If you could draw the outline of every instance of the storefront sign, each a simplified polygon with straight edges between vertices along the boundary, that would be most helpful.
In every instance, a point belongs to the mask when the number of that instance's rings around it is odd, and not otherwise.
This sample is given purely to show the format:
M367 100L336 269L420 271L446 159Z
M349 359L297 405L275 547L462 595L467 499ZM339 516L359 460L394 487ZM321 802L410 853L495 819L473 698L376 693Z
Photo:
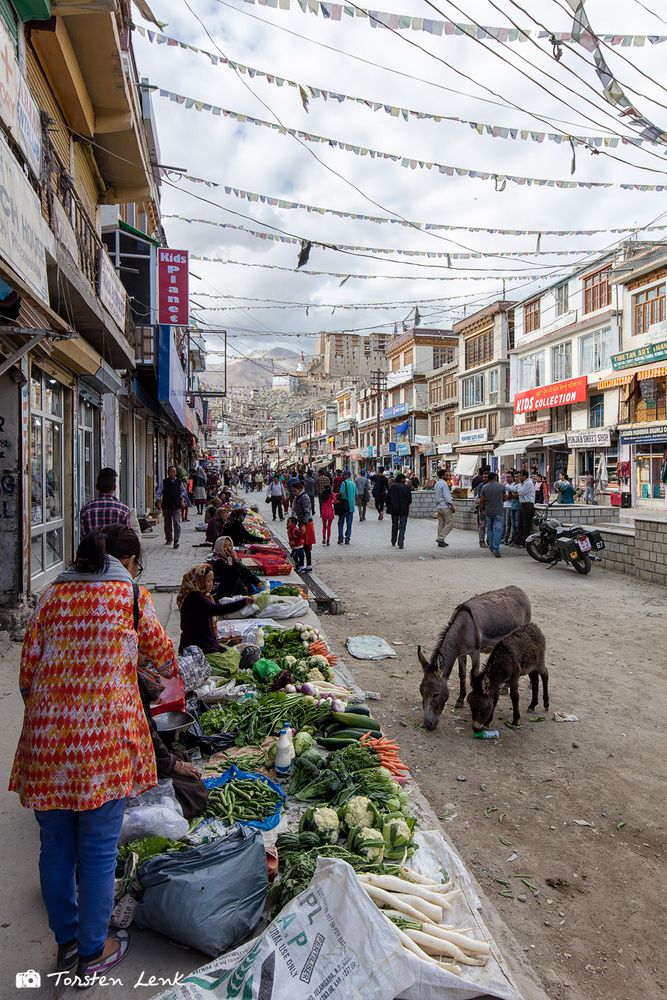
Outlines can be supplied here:
M539 411L585 401L588 394L588 381L586 375L576 378L525 391L516 395L514 401L514 413L518 414Z
M188 252L163 248L157 249L158 272L158 323L162 325L189 326L189 257Z
M452 443L438 444L437 450L438 454L453 454L454 447Z
M78 265L79 259L79 245L75 231L64 207L58 198L54 196L52 200L51 209L52 227L55 236L59 243L66 249L74 263Z
M371 458L376 457L376 447L373 445L368 445L366 451L367 457Z
M40 177L42 144L40 111L21 72L16 56L14 43L0 19L0 117L22 150L30 167L36 176Z
M411 444L398 444L398 455L403 456L409 456L411 453Z
M98 258L98 295L102 303L123 332L126 326L126 315L127 293L117 273L105 248L100 248Z
M662 340L656 343L647 345L633 350L612 355L611 360L613 369L617 370L644 364L666 360L667 358L667 340Z
M158 331L158 400L170 417L178 426L187 427L185 415L186 406L187 384L186 375L177 350L175 333L169 325L160 325Z
M18 94L18 82L20 73L15 51L15 45L0 18L0 117L8 129L14 133L16 126L16 121Z
M568 447L575 448L591 448L610 447L611 442L609 430L601 429L588 429L583 431L575 431L567 433L567 441Z
M620 440L621 444L634 444L660 442L667 442L667 423L663 423L644 427L638 425L633 427L627 428L620 431Z
M476 444L486 442L488 438L487 429L485 428L481 428L459 433L459 442L461 445Z
M4 140L0 138L0 191L2 195L0 217L0 254L30 287L42 301L48 304L49 299L44 242L42 234L44 225L39 200Z
M543 445L546 447L552 447L566 444L566 433L554 433L552 434L544 435L543 440Z
M427 435L423 435L415 434L414 437L414 443L423 445L431 442L431 438Z
M388 445L388 453L397 453L397 443L395 442L390 442Z
M383 419L392 419L392 418L405 415L408 411L408 405L404 402L392 407L386 407L383 411Z
M437 445L433 442L429 441L428 443L424 444L421 448L422 453L426 456L432 456L437 454Z
M531 437L535 437L540 436L548 432L550 425L550 420L544 420L512 426L512 438Z
M343 421L338 423L338 427L337 428L339 432L349 432L351 428L350 421Z

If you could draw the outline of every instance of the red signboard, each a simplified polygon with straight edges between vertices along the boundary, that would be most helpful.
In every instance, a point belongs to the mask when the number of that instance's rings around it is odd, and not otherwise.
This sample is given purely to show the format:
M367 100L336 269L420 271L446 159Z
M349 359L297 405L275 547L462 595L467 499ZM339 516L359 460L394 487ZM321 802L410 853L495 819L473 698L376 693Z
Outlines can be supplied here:
M187 251L174 250L167 248L158 248L157 252L158 268L158 323L162 325L189 326L189 256Z
M557 407L586 401L588 393L588 381L586 375L568 380L529 390L516 395L514 401L514 410L515 414L547 410L553 407Z

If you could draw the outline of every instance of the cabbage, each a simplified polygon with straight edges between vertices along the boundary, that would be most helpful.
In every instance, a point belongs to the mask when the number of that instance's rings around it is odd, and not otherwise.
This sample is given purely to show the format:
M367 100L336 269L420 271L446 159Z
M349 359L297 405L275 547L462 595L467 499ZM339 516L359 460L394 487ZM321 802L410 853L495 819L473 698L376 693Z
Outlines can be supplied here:
M299 731L293 739L294 748L296 756L300 756L302 753L311 748L313 742L313 738L311 734L304 731Z

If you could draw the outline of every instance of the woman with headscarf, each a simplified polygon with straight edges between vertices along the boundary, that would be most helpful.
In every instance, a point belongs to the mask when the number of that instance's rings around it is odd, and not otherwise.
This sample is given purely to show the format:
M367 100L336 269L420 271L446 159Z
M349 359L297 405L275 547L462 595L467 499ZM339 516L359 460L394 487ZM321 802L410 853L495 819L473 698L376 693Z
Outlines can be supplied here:
M230 514L224 527L224 533L231 538L235 546L240 546L252 544L266 544L266 539L262 537L249 532L243 523L246 513L245 509L241 508L235 508Z
M245 606L254 604L253 597L245 597L216 601L213 597L214 575L211 565L204 563L195 567L184 575L176 602L180 612L181 634L179 649L180 654L188 645L198 646L204 654L224 652L225 648L216 637L213 620L239 610Z
M206 532L206 542L213 546L217 539L225 533L225 512L223 506L216 509L214 516L208 522Z
M40 829L39 879L50 925L58 946L56 971L75 971L81 980L104 975L123 958L129 946L128 931L107 932L113 907L117 846L127 798L138 795L157 784L155 757L137 683L137 664L139 652L149 659L160 676L172 677L176 671L173 645L158 620L151 596L134 583L142 569L139 537L128 527L116 524L112 556L104 533L89 533L79 544L74 564L45 589L29 623L23 645L19 683L25 707L23 725L10 780L10 790L18 792L23 806L33 809Z
M227 535L222 535L215 542L212 555L208 560L213 570L215 581L213 594L217 599L242 594L250 594L259 592L261 584L257 576L241 563L235 552L232 539Z

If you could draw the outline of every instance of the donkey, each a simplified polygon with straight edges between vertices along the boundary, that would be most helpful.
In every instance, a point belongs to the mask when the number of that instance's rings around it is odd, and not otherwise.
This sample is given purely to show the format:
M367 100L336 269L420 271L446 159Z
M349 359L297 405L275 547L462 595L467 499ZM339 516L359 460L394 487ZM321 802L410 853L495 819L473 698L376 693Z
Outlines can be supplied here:
M508 684L513 708L512 725L518 726L520 722L518 685L521 677L528 674L531 682L532 696L528 711L535 711L538 699L539 676L542 676L543 704L546 711L549 707L548 680L549 676L545 661L545 638L539 627L532 622L517 629L498 642L493 649L482 672L471 676L472 690L467 699L471 709L473 728L477 733L492 722L501 687Z
M473 675L479 672L480 654L491 650L499 640L518 627L531 621L531 606L527 594L515 585L475 596L456 607L438 640L431 659L427 660L418 645L418 656L423 669L423 676L420 686L420 692L422 696L425 728L431 731L435 729L449 696L448 680L455 661L458 661L460 688L457 706L463 706L466 693L466 657L471 656Z

